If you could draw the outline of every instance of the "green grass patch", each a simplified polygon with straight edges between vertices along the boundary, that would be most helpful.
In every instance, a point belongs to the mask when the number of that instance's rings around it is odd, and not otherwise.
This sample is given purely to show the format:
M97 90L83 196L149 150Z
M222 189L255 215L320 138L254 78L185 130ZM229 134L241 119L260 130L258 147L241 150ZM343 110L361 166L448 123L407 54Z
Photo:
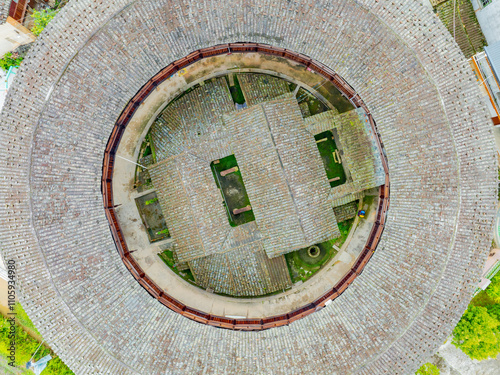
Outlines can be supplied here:
M25 367L26 363L30 360L33 354L39 345L38 341L30 336L22 327L21 323L15 323L16 331L15 335L16 347L16 353L15 364L20 367ZM75 375L48 346L42 345L34 357L35 362L50 353L53 358L48 363L48 365L42 374L45 375ZM9 336L10 324L6 317L0 314L0 355L5 359L9 354L10 340ZM21 312L21 321L32 329L36 330L22 308L16 306L16 311Z
M346 181L346 176L335 141L334 137L331 131L328 131L315 135L316 144L320 153L328 179L336 179L330 182L330 186L335 187L344 184Z
M145 204L145 205L149 205L154 203L158 201L158 198L157 197L146 201Z
M22 326L32 330L33 331L37 334L40 335L39 331L37 330L35 326L31 321L19 302L16 302L15 306L16 318L19 324Z
M243 224L256 220L252 210L244 212L238 214L234 214L234 210L249 206L251 205L244 185L242 176L237 163L236 159L234 155L231 155L213 162L212 161L211 166L215 181L221 193L230 225L234 227ZM233 169L236 168L235 170L222 177L221 172Z
M146 137L149 143L149 147L153 160L153 161L155 164L157 160L156 157L155 149L152 138L150 132ZM147 156L148 148L146 148L144 156Z
M158 255L166 265L170 268L178 275L185 280L195 285L196 285L194 277L190 269L179 271L177 267L176 268L176 263L173 252L169 250L166 250L161 253L158 254Z
M317 272L331 259L337 254L337 250L334 249L334 245L340 248L347 238L349 232L353 225L354 219L351 219L338 224L339 229L341 234L340 237L335 238L316 245L320 250L319 256L315 257L309 257L308 248L301 249L297 251L285 254L285 256L292 282L293 283L300 281L305 282Z

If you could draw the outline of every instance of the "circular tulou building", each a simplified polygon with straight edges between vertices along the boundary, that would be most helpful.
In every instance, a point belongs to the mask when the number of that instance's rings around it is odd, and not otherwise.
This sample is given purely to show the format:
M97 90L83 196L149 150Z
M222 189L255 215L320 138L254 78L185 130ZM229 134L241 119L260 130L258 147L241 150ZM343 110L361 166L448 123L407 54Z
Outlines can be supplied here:
M108 1L86 0L68 2L38 39L17 74L1 114L2 159L0 240L4 260L16 263L19 299L41 334L67 365L78 374L412 374L446 339L464 311L476 287L491 241L496 199L496 161L489 121L469 65L438 18L418 1L190 1L136 0Z

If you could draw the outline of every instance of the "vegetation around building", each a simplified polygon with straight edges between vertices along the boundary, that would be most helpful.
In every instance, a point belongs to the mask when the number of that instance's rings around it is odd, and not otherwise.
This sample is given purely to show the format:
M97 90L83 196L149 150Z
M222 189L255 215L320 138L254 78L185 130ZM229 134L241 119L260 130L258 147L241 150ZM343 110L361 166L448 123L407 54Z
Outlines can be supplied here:
M15 338L16 346L15 365L21 368L25 368L27 362L30 360L40 344L40 342L29 334L30 331L38 334L37 330L19 303L16 303L16 331ZM49 354L53 357L48 363L47 367L43 371L43 375L75 375L47 345L43 344L35 355L33 360L38 360ZM0 314L0 356L5 360L10 354L10 344L11 340L9 336L10 332L11 326L7 318Z
M434 365L430 363L426 363L420 367L415 374L418 375L438 375L440 374L440 370Z
M491 283L486 290L479 293L471 302L453 332L453 339L452 343L459 348L472 359L482 360L490 358L496 358L500 352L500 274L498 274L492 279Z

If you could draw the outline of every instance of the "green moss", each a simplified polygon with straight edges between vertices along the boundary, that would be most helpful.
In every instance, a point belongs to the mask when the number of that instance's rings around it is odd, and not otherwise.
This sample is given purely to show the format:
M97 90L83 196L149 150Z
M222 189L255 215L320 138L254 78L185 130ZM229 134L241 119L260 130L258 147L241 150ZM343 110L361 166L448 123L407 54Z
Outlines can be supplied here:
M230 91L233 101L238 104L244 104L245 102L244 94L243 93L240 84L236 75L235 73L234 78L234 86L230 86Z
M176 268L176 263L173 252L169 250L162 251L164 252L158 254L158 255L168 267L172 269L175 273L185 280L190 282L195 285L195 280L193 275L190 269L179 271L177 267Z

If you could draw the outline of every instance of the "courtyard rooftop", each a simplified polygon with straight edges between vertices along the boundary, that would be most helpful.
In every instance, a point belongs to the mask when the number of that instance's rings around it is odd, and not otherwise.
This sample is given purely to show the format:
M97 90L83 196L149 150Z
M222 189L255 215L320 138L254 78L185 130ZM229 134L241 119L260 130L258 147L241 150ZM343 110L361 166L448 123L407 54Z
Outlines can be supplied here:
M197 143L192 140L186 151L163 160L150 168L150 173L171 234L176 244L175 250L179 261L184 262L198 258L232 250L231 241L240 242L241 238L250 236L252 241L260 241L264 250L270 258L340 236L331 204L328 200L330 189L314 138L305 128L301 113L295 98L289 97L259 104L245 110L233 112L224 118L223 127L213 129L220 136L215 139L200 139ZM230 225L220 192L214 180L210 166L212 162L232 154L236 157L256 222L256 228L250 232L243 229L247 224L234 228ZM162 154L162 143L155 147Z

